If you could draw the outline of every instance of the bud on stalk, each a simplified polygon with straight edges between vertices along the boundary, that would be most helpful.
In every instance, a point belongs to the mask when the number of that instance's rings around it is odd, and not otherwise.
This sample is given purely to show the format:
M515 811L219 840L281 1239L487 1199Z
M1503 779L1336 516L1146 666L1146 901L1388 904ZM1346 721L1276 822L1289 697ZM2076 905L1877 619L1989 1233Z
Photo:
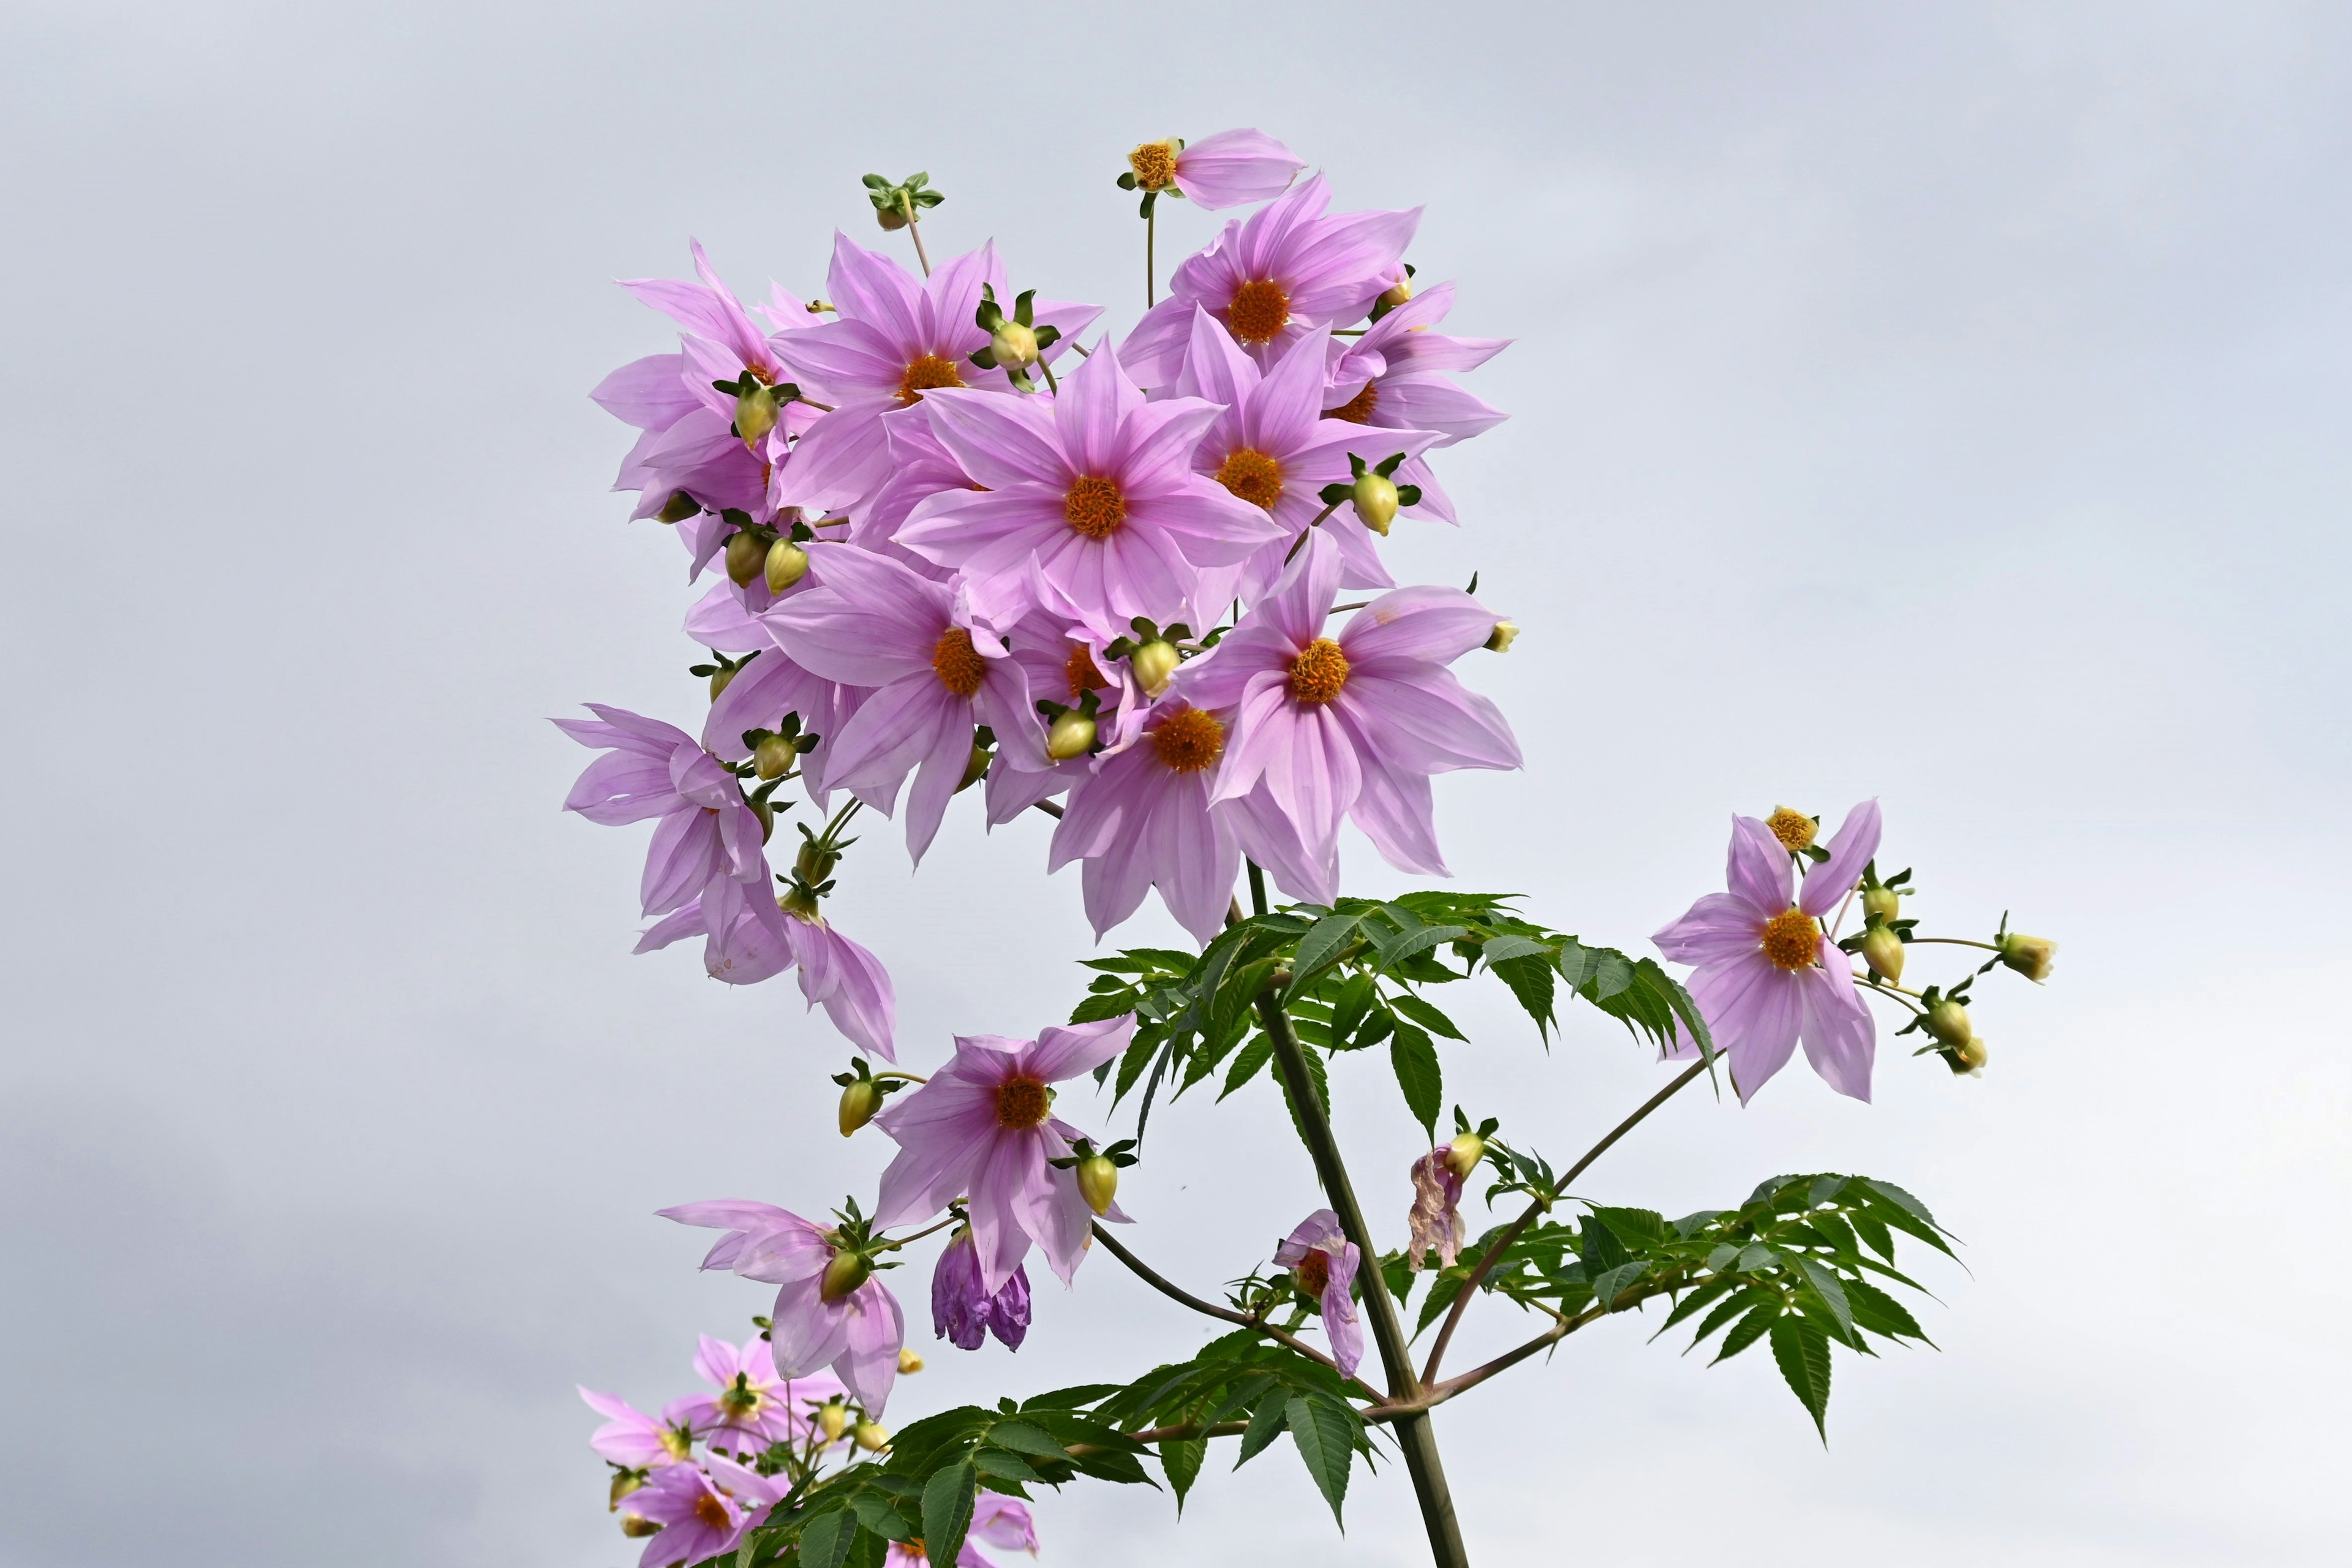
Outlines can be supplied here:
M1097 728L1095 719L1071 709L1054 719L1049 728L1046 750L1050 758L1059 763L1088 754L1097 740Z
M839 1440L849 1427L849 1415L846 1406L836 1400L821 1405L815 1414L815 1421L828 1443Z
M1181 662L1181 657L1177 648L1165 639L1155 639L1137 647L1129 657L1131 670L1147 696L1156 699L1165 691Z
M821 1300L828 1303L838 1300L857 1289L871 1277L871 1262L862 1255L853 1251L837 1251L823 1274L820 1289Z
M1036 362L1040 353L1036 334L1034 329L1011 317L1005 317L991 332L990 350L998 367L1010 371L1019 371Z
M2000 961L2008 967L2038 984L2046 980L2053 966L2057 943L2051 940L2010 931L2000 940Z
M1882 886L1872 886L1864 889L1862 895L1862 906L1865 919L1889 924L1896 919L1900 905L1900 896L1894 889Z
M758 776L763 781L772 781L782 777L792 770L799 753L792 740L781 735L770 733L761 738L752 751L752 759Z
M868 1421L859 1421L855 1428L854 1440L859 1448L867 1452L877 1452L887 1447L890 1436L887 1428L878 1424Z
M1377 299L1376 304L1384 310L1394 310L1410 301L1412 297L1412 285L1409 277L1401 277L1388 287Z
M849 1137L872 1120L880 1107L882 1097L878 1084L869 1078L857 1078L845 1086L841 1096L838 1112L838 1124L842 1137Z
M730 581L738 586L746 586L763 571L769 545L749 529L740 529L727 540L724 553L725 570Z
M810 560L805 549L789 538L780 537L769 549L765 558L764 570L766 585L772 594L782 594L800 581L809 570Z
M1942 1044L1956 1049L1967 1046L1973 1037L1972 1025L1966 1007L1960 1003L1947 998L1937 1003L1927 1012L1925 1024L1927 1032Z
M898 1355L898 1372L904 1376L922 1373L926 1364L921 1355L910 1349L901 1348Z
M1896 932L1888 925L1879 924L1869 927L1862 939L1860 952L1871 971L1887 981L1899 983L1905 961L1905 945Z
M657 520L667 524L673 524L688 520L699 514L702 510L698 502L682 489L673 492L656 514Z
M1447 1167L1457 1179L1466 1179L1483 1157L1486 1146L1485 1140L1475 1133L1465 1132L1451 1141L1446 1158Z
M614 1476L609 1492L608 1511L616 1511L621 1500L647 1485L647 1479L644 1472L633 1470L618 1470Z
M1097 1153L1079 1162L1076 1168L1076 1182L1081 1195L1097 1216L1107 1215L1113 1204L1119 1178L1118 1165L1107 1156Z
M778 407L774 393L771 387L750 378L750 373L746 372L747 385L738 394L734 420L737 431L747 447L756 450L757 444L774 429L778 420Z
M1984 1041L1972 1038L1967 1042L1952 1048L1945 1054L1948 1064L1955 1075L1980 1076L1988 1058L1988 1053Z
M709 688L710 699L714 703L724 691L738 671L736 668L722 665L712 672L709 679Z
M1496 622L1489 637L1484 646L1487 650L1499 653L1508 651L1520 630L1514 622L1506 619Z
M633 1539L650 1537L659 1532L662 1526L635 1512L624 1513L621 1521L621 1529L624 1535Z
M1349 498L1359 518L1376 533L1386 537L1401 503L1398 489L1392 480L1374 471L1368 470L1353 480Z

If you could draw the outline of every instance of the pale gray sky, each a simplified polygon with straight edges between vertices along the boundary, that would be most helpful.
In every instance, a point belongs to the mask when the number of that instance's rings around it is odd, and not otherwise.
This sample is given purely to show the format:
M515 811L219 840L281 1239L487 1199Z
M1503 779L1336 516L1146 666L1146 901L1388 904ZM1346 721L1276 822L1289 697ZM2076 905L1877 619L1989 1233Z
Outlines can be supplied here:
M833 226L874 242L856 177L926 167L950 197L926 231L945 250L996 237L1020 279L1134 316L1140 229L1111 180L1135 141L1258 124L1328 171L1343 206L1428 205L1413 261L1462 285L1459 330L1518 339L1474 384L1516 418L1444 462L1465 527L1399 531L1400 574L1485 584L1527 634L1469 671L1517 724L1528 771L1444 781L1440 824L1462 887L1521 890L1548 922L1631 948L1717 880L1728 813L1884 799L1891 858L1921 868L1920 914L1965 929L2014 918L2066 943L2054 984L1990 988L1990 1072L1969 1082L1888 1050L1869 1109L1792 1068L1745 1111L1690 1095L1590 1178L1594 1196L1685 1212L1790 1168L1879 1173L1924 1195L1970 1245L1922 1317L1943 1348L1840 1364L1827 1452L1760 1354L1708 1372L1625 1322L1444 1412L1439 1426L1480 1560L1958 1563L2321 1563L2338 1552L2352 1268L2329 1237L2347 1192L2346 632L2352 24L2342 7L2282 5L1061 6L179 5L15 0L0 9L0 447L16 494L0 630L7 721L0 1233L0 1564L622 1564L575 1380L653 1405L688 1389L696 1332L742 1333L763 1292L692 1270L701 1245L649 1211L719 1194L821 1208L871 1180L886 1146L828 1130L841 1045L786 986L726 991L684 952L631 959L640 840L557 811L583 754L543 721L588 698L693 721L680 552L604 489L626 437L583 394L668 334L608 279L682 271L692 234L739 286L817 291ZM1044 879L1042 820L982 837L967 799L918 879L885 831L853 856L838 918L895 966L909 1059L938 1061L950 1029L1031 1033L1080 990L1075 879ZM1425 1562L1402 1475L1359 1481L1343 1544L1291 1456L1204 1480L1180 1531L1162 1496L1080 1488L1040 1509L1048 1563ZM1203 1289L1246 1268L1314 1198L1269 1095L1170 1115L1129 1190L1139 1249ZM1572 1153L1661 1078L1612 1025L1583 1015L1549 1054L1491 996L1449 1082L1531 1142ZM1139 1370L1199 1342L1193 1322L1096 1260L1015 1357L940 1352L892 1412ZM1413 1131L1371 1064L1335 1085L1375 1206L1400 1234ZM1211 219L1177 206L1162 251L1205 240ZM1400 885L1355 844L1350 888Z

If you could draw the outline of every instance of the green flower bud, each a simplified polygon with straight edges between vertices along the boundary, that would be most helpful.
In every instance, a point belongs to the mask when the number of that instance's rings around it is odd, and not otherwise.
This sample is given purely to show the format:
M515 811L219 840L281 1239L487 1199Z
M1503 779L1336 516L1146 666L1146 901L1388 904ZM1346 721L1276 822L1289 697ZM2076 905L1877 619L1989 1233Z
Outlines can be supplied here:
M1399 508L1400 500L1397 486L1389 479L1369 469L1353 481L1349 498L1360 519L1376 533L1386 537Z
M882 1095L878 1085L872 1079L857 1078L843 1089L838 1111L838 1124L842 1137L849 1137L872 1120L882 1103Z
M1900 905L1900 895L1893 889L1883 886L1864 888L1862 896L1862 906L1865 919L1889 924L1897 917Z
M819 923L820 916L817 900L805 885L796 882L778 900L779 908L790 915L811 924Z
M829 851L821 851L814 839L805 839L795 858L794 868L797 879L811 887L820 886L829 878L838 863L838 854Z
M885 230L894 232L903 228L908 225L906 216L897 205L877 208L877 217L878 226Z
M992 761L993 752L989 748L975 744L968 760L966 770L957 787L958 793L973 785L984 778Z
M1483 1157L1486 1147L1486 1141L1475 1133L1466 1132L1451 1141L1446 1158L1446 1165L1458 1179L1466 1179Z
M1049 757L1056 762L1071 760L1087 754L1097 740L1097 727L1095 720L1075 710L1069 710L1055 717L1049 727L1046 748Z
M688 520L699 514L702 510L698 502L682 489L673 492L656 515L658 521L667 524L673 524Z
M791 771L798 756L798 752L791 740L780 735L771 733L764 736L753 749L752 758L758 776L763 781L772 781L782 777Z
M822 1276L820 1289L821 1300L826 1302L836 1301L855 1291L870 1279L872 1271L871 1262L861 1254L852 1251L836 1251Z
M1860 952L1870 970L1885 980L1899 983L1905 961L1905 945L1896 932L1889 926L1880 924L1870 927L1863 937Z
M730 581L738 586L746 586L763 571L769 546L758 534L749 529L740 529L727 540L724 553L725 570Z
M751 379L747 371L744 389L738 394L735 414L736 429L748 448L756 449L757 444L773 430L778 421L778 405L773 390L766 384Z
M1988 1056L1984 1042L1979 1039L1971 1038L1944 1053L1948 1064L1955 1075L1981 1076Z
M1410 301L1412 297L1412 286L1409 277L1402 277L1379 296L1376 303L1383 311L1396 309Z
M898 1356L898 1372L903 1375L909 1375L922 1372L926 1364L923 1357L911 1349L901 1348Z
M849 1414L845 1405L837 1400L825 1403L815 1412L816 1424L828 1442L837 1441L849 1427Z
M625 1536L635 1539L649 1537L657 1533L664 1527L635 1512L623 1513L620 1522L622 1531Z
M1496 623L1489 637L1484 646L1487 650L1501 653L1509 649L1520 631L1513 621L1502 620Z
M809 570L810 559L804 549L789 538L779 537L769 549L763 564L766 585L772 594L782 594L801 580Z
M736 668L722 666L714 670L709 678L709 686L710 700L715 702L731 681L737 672Z
M1181 655L1173 644L1162 638L1156 638L1136 647L1129 657L1131 670L1146 695L1155 699L1163 694L1181 663Z
M1956 1048L1967 1046L1973 1037L1972 1026L1966 1006L1947 997L1936 1003L1927 1013L1925 1026L1928 1033L1945 1046Z
M888 1446L890 1435L887 1428L877 1423L861 1420L856 1424L854 1433L854 1440L857 1447L867 1452L879 1452Z
M1039 356L1039 346L1034 330L1010 317L1004 317L992 331L990 348L998 367L1015 372L1035 363Z
M1079 1193L1097 1215L1107 1215L1113 1204L1119 1179L1118 1167L1107 1156L1098 1153L1080 1161L1076 1167L1076 1176Z
M2010 931L2000 939L2000 959L2005 965L2037 984L2044 982L2052 971L2058 944L2053 941Z
M608 1502L608 1511L616 1511L621 1500L647 1485L647 1478L644 1470L621 1469L616 1471L611 1482Z

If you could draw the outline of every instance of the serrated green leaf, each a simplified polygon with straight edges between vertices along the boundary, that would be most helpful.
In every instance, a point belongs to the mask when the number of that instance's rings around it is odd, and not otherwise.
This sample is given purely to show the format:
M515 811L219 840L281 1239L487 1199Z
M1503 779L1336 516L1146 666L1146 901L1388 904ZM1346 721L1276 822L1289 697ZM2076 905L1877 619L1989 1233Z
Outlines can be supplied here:
M1481 956L1490 966L1510 959L1530 956L1549 958L1554 951L1549 944L1527 935L1510 934L1495 937L1486 942L1481 949Z
M1370 973L1360 973L1349 977L1340 988L1334 1001L1330 1024L1334 1044L1344 1043L1354 1035L1370 1011L1377 990L1377 980Z
M803 1568L840 1568L851 1547L858 1528L856 1521L845 1509L816 1515L802 1526L798 1542L799 1562Z
M1286 1401L1268 1399L1257 1408L1243 1436L1234 1468L1238 1468L1269 1446L1283 1430L1286 1418Z
M1390 999L1390 1005L1397 1012L1435 1035L1457 1041L1465 1041L1465 1037L1447 1016L1423 999L1409 993L1402 993Z
M1264 1069L1272 1058L1274 1043L1271 1036L1261 1032L1234 1058L1218 1098L1220 1101L1231 1095Z
M968 1461L934 1473L926 1483L922 1496L923 1539L927 1557L935 1552L939 1562L951 1563L958 1561L973 1512L977 1481L973 1465Z
M1399 1023L1391 1042L1391 1063L1409 1110L1433 1142L1434 1128L1443 1109L1443 1078L1438 1055L1428 1034L1411 1025Z
M1164 1470L1176 1500L1180 1515L1185 1499L1195 1481L1204 1462L1208 1444L1204 1437L1163 1440L1158 1445Z
M1594 1304L1603 1312L1612 1311L1618 1296L1646 1275L1649 1266L1645 1260L1637 1259L1609 1268L1592 1280L1591 1289Z
M1895 1247L1887 1226L1875 1216L1863 1211L1853 1211L1845 1216L1863 1242L1891 1263L1895 1257Z
M1927 1226L1937 1226L1933 1217L1922 1202L1902 1188L1881 1179L1870 1178L1863 1181L1862 1184L1889 1199Z
M1910 1311L1898 1300L1863 1279L1847 1279L1843 1283L1856 1325L1890 1339L1913 1338L1932 1344Z
M1853 1319L1845 1289L1832 1268L1812 1258L1799 1255L1794 1261L1814 1291L1825 1304L1846 1339L1851 1342L1854 1337Z
M1787 1383L1814 1420L1822 1442L1826 1443L1825 1413L1831 1387L1831 1353L1828 1337L1819 1327L1796 1318L1782 1317L1771 1325L1770 1337L1774 1356Z
M1726 1279L1711 1280L1684 1293L1673 1307L1659 1331L1663 1332L1691 1317L1734 1289L1737 1281Z
M1325 1401L1295 1394L1286 1404L1286 1421L1300 1456L1334 1513L1335 1521L1344 1527L1342 1510L1360 1424L1343 1409Z
M1753 1310L1759 1304L1776 1300L1770 1292L1749 1287L1741 1289L1715 1307L1695 1333L1690 1348L1695 1348L1732 1320Z
M1752 1309L1733 1326L1710 1365L1718 1363L1738 1354L1769 1331L1776 1321L1782 1317L1782 1302L1775 1296L1761 1302Z
M994 1479L1021 1484L1038 1482L1041 1479L1036 1470L1016 1454L1007 1450L984 1447L974 1454L972 1463L979 1472Z
M1058 1459L1067 1458L1066 1445L1037 1426L1020 1421L1001 1421L989 1427L987 1438L992 1445L1017 1452Z
M1074 1025L1114 1018L1135 1010L1136 997L1131 990L1122 989L1116 993L1091 993L1086 995L1072 1011L1069 1022Z
M1294 995L1336 958L1341 950L1355 938L1361 916L1353 913L1330 915L1318 920L1297 942L1291 965L1294 973L1285 996Z
M1554 970L1538 956L1528 955L1490 964L1491 972L1501 978L1538 1028L1540 1036L1548 1041L1549 1029L1555 1021Z
M851 1505L864 1529L888 1541L905 1542L914 1538L916 1531L892 1505L881 1496L870 1491L860 1491L852 1495Z
M1413 956L1466 933L1466 928L1456 925L1443 926L1424 926L1404 931L1377 944L1378 968L1384 971L1393 968Z

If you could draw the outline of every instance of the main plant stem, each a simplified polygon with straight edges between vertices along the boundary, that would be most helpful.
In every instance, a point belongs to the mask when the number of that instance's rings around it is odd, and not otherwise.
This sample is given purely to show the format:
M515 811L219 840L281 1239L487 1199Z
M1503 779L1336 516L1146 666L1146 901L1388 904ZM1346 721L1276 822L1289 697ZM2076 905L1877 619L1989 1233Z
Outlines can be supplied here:
M1407 1339L1327 1114L1309 1073L1299 1041L1280 1000L1271 991L1259 1001L1261 1017L1318 1177L1343 1231L1360 1252L1364 1303L1392 1401L1408 1402L1422 1393ZM1421 1506L1437 1568L1467 1568L1468 1560L1428 1412L1416 1411L1399 1415L1391 1426ZM1255 909L1264 914L1266 905L1263 870L1253 863L1249 870Z

